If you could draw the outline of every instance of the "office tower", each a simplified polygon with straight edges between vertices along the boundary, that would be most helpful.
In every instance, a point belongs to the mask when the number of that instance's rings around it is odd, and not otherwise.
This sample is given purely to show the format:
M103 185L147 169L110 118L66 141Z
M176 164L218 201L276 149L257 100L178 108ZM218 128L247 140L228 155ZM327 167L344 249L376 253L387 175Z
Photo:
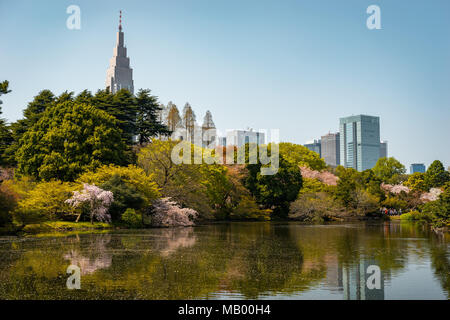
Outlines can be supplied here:
M265 144L265 135L263 132L259 132L253 131L253 128L248 130L232 130L227 132L226 137L220 137L219 142L221 145L241 147L247 143L254 143L258 145Z
M378 157L382 158L386 157L387 159L388 155L388 142L386 141L381 141L380 144L380 156Z
M412 174L416 172L424 173L426 172L426 168L424 164L422 163L415 163L410 165L410 173Z
M379 117L364 115L358 115L341 118L340 121L340 164L348 168L353 168L359 171L370 169L375 165L380 156L380 126Z
M305 146L305 147L314 152L315 152L321 156L321 139L317 140L310 141L303 145Z
M340 132L336 133L330 133L321 137L321 156L327 164L335 167L340 164Z

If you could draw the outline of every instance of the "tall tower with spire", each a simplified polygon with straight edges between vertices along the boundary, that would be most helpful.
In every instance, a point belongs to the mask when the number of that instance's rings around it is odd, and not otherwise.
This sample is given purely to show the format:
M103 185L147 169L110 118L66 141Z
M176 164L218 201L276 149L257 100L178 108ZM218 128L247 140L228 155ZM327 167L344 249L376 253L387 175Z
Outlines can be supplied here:
M119 26L117 36L117 43L115 49L114 47L113 56L110 60L110 65L107 71L106 84L106 88L110 90L113 93L115 93L121 89L128 89L134 95L133 71L130 67L130 60L127 56L127 49L124 45L124 34L122 31L122 11L120 11Z

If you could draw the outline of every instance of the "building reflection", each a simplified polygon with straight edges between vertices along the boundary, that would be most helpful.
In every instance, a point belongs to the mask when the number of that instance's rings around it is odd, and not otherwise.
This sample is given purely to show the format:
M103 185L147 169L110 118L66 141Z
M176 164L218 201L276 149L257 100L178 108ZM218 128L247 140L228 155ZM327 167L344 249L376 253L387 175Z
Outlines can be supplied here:
M384 300L385 296L384 291L385 274L378 266L376 261L368 259L366 260L362 259L358 262L349 264L342 264L333 259L335 261L328 261L326 282L328 287L333 288L333 291L338 291L342 292L344 300Z
M377 265L375 261L363 260L358 264L346 266L340 266L338 274L339 283L343 290L343 300L384 300L384 275L380 268Z

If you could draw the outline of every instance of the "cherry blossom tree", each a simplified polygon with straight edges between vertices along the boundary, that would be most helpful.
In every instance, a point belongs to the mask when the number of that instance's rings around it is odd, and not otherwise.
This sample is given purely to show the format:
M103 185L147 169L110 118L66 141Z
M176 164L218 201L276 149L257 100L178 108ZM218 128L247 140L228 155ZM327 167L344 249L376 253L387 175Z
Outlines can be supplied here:
M304 178L316 179L325 184L326 185L336 186L339 179L339 178L330 172L326 171L319 171L308 168L310 167L304 166L300 166L301 173Z
M424 193L420 196L420 200L424 203L432 201L435 201L439 199L439 196L444 192L439 188L431 188L429 192L428 193Z
M113 193L109 191L106 191L94 185L90 185L85 183L83 186L83 190L79 191L74 191L72 198L66 200L65 202L76 208L83 204L87 203L90 208L90 220L92 224L94 219L94 218L102 222L111 222L111 217L108 212L110 206L114 200ZM76 221L77 223L81 215L81 214L77 217Z
M194 220L198 215L197 211L189 208L181 208L181 206L174 201L171 201L170 198L162 198L154 202L152 208L153 213L151 218L152 218L152 226L165 227L188 226L194 226Z
M393 194L401 194L399 193L404 192L407 194L411 191L409 190L411 189L406 186L400 184L394 185L382 183L381 186L382 189L389 192Z

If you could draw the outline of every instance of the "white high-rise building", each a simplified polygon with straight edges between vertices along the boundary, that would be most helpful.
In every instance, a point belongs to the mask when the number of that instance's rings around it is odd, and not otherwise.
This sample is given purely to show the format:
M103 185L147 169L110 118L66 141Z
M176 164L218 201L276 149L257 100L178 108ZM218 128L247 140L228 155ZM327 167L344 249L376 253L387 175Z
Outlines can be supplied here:
M106 88L110 90L113 93L115 93L121 89L125 89L129 90L134 95L133 71L130 67L130 60L127 56L127 49L124 45L124 34L122 31L122 11L120 11L119 30L117 34L117 43L115 49L114 47L113 56L110 61L110 65L107 71L106 84Z
M253 131L253 128L248 130L231 130L227 132L226 137L219 138L219 145L226 146L232 146L241 147L248 143L254 144L261 145L265 144L265 133L261 132Z

